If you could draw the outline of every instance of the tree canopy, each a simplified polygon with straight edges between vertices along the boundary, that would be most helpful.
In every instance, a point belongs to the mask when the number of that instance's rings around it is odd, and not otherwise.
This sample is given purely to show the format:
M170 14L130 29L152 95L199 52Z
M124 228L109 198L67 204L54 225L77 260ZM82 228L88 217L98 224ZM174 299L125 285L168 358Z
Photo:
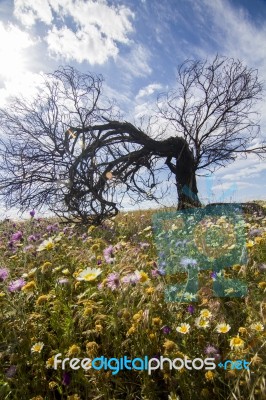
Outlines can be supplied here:
M0 142L1 171L0 176L1 195L8 207L17 206L21 209L47 207L59 216L78 217L84 222L100 223L104 219L117 213L125 195L133 197L136 202L145 199L158 199L158 188L162 182L167 180L161 170L168 170L168 177L173 176L177 188L178 208L200 206L196 175L202 171L213 170L235 160L239 155L256 154L260 157L265 157L266 145L258 139L260 131L254 105L261 98L262 88L257 71L249 68L240 61L217 56L212 62L186 60L178 69L176 87L158 97L156 112L146 129L121 118L114 104L103 95L103 77L81 73L71 67L60 67L55 73L43 75L43 84L37 95L33 99L15 98L5 107L0 110L1 131ZM152 124L164 121L164 128L155 137L152 133Z

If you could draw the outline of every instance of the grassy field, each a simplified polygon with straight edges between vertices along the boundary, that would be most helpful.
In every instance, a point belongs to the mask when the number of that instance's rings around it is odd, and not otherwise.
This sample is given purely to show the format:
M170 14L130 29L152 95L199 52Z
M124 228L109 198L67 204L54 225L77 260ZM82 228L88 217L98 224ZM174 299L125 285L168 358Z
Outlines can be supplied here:
M266 261L266 217L254 213L243 216L239 224L244 235L246 253L245 260L214 270L204 269L198 271L199 286L196 293L188 290L188 274L202 252L202 231L193 231L195 241L190 243L191 226L180 226L177 220L168 219L160 230L156 230L154 216L158 211L122 213L99 227L66 225L32 216L27 222L1 222L0 263L0 399L29 400L55 399L82 400L90 399L123 400L178 400L208 399L227 400L265 399L265 323ZM247 360L250 369L239 369L229 362L225 368L217 366L214 370L180 368L171 370L166 361L163 370L143 371L137 368L116 373L109 369L71 369L68 362L63 370L61 364L54 370L54 358L59 352L62 358L127 357L131 359L146 356L157 359L162 356L172 359L214 358L216 364L229 360ZM210 218L203 226L217 231L230 231L227 217L222 217L217 221ZM187 289L170 301L165 300L166 287L186 287ZM227 280L231 282L221 297L215 295L213 285ZM246 282L247 292L243 295L236 295L235 280ZM213 246L232 249L235 245L231 235L230 243L214 242ZM183 270L169 270L169 264L183 266ZM212 251L211 258L216 258Z

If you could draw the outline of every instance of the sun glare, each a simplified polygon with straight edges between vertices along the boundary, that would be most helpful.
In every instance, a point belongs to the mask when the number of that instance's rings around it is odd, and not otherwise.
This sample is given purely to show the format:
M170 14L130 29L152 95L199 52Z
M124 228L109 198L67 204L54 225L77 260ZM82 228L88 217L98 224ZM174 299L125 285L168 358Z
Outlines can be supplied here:
M0 35L1 39L0 44L0 57L1 61L0 66L0 75L2 79L11 79L19 75L21 75L26 71L29 60L29 54L27 54L27 49L35 43L30 37L28 33L22 31L17 27L11 24L5 25L0 22Z

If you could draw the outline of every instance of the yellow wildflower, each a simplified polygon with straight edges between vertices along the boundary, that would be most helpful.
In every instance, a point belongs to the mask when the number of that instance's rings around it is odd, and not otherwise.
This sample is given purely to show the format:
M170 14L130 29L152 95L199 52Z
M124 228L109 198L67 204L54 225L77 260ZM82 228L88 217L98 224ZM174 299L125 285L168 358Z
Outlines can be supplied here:
M92 314L93 312L93 308L91 307L86 307L83 312L83 316L87 316Z
M62 271L63 274L68 276L69 274L70 276L70 272L68 268L64 269Z
M202 309L200 313L200 316L203 318L209 318L213 315L212 314L208 309Z
M37 250L39 253L39 251L48 250L48 251L53 249L55 246L54 240L53 238L49 238L49 239L43 241L39 246Z
M54 366L54 356L50 357L46 362L46 367L47 369L55 367Z
M231 328L231 326L230 325L225 323L220 323L222 324L218 324L216 327L216 331L219 333L223 333L224 334L228 332Z
M190 329L190 325L186 323L181 323L180 326L179 326L176 328L177 332L184 334L187 334L188 333Z
M238 335L237 337L233 337L230 341L230 346L232 350L235 349L239 349L243 348L245 343Z
M264 327L262 323L258 322L255 323L254 322L251 326L251 329L258 332L262 332L264 329Z
M41 268L41 272L44 273L48 271L52 265L52 263L50 262L44 262L46 263L42 264Z
M215 375L212 371L208 370L210 371L208 371L205 373L205 377L207 381L213 380Z
M73 345L69 347L67 354L67 356L76 356L80 354L81 350L79 346L75 344L73 344Z
M41 297L40 295L36 301L36 304L39 305L40 305L47 302L49 298L49 296L47 295L41 295Z
M259 365L263 363L263 359L257 355L256 355L252 357L250 361L252 363L250 364Z
M96 252L98 251L100 247L99 244L96 243L91 246L91 251Z
M36 290L36 285L35 281L31 281L29 282L25 285L22 287L22 291L27 292L25 293L30 293L34 292L35 288Z
M78 394L75 394L67 396L67 400L80 400L80 396Z
M149 279L148 274L143 271L140 271L139 275L140 273L140 282L144 283L145 282Z
M94 358L98 351L99 347L99 345L94 341L90 341L92 342L87 342L86 347L86 352L89 357Z
M81 282L79 281L75 283L74 288L77 289L81 284Z
M58 386L57 382L53 381L49 382L49 389L52 390L54 389Z
M95 280L102 272L102 270L98 268L92 268L88 267L79 274L76 278L79 281L87 281L89 282Z
M152 318L152 325L157 326L163 325L162 324L162 320L158 317L154 317L156 318Z
M147 287L149 288L145 288L147 289L145 290L148 295L149 293L149 295L154 293L155 289L152 287Z
M167 353L174 351L177 347L176 343L170 340L166 339L163 345L164 348Z
M134 322L140 322L143 316L143 312L141 309L138 313L134 314L132 318Z
M31 400L44 400L42 396L41 395L37 395L39 396L36 396L30 399Z
M246 247L248 248L252 248L254 246L254 242L251 240L250 240L246 243Z
M266 289L266 282L264 281L258 283L258 288L263 289L263 290Z
M209 327L209 321L207 319L199 317L200 318L196 318L195 320L195 323L198 328L205 328Z
M236 264L232 266L232 269L235 271L239 271L241 269L241 265L240 264Z
M102 333L103 329L103 326L100 324L96 324L95 327L96 332L98 333Z
M88 229L88 233L89 233L93 232L96 228L94 225L91 225Z
M132 325L127 332L126 336L129 336L136 332L136 326L134 325Z
M36 343L32 346L31 351L33 353L41 353L42 350L44 346L44 343L42 342L38 342Z

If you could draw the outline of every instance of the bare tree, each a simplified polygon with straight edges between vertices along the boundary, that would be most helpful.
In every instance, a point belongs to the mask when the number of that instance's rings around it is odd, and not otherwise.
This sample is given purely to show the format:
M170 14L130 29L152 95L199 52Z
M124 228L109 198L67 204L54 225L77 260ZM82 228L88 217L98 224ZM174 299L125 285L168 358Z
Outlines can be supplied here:
M13 98L6 108L0 110L1 131L0 142L1 169L0 178L1 194L5 201L7 207L17 206L23 211L30 207L37 208L45 207L60 215L72 214L83 218L90 213L90 209L97 215L109 215L109 210L116 206L102 193L93 198L93 193L85 192L78 179L73 181L73 170L81 170L86 167L89 180L90 170L94 168L94 159L83 161L83 150L92 143L93 137L85 137L85 133L76 135L68 129L70 125L75 125L81 128L102 121L102 115L109 117L115 116L113 104L102 95L102 89L103 77L90 74L81 74L69 66L43 76L43 83L35 99Z
M263 142L252 147L252 141L259 136L259 127L253 107L262 93L262 86L258 79L257 71L247 68L241 62L217 56L211 64L199 61L187 61L179 67L176 88L158 98L156 118L165 121L164 133L154 138L150 133L150 126L145 129L121 120L115 112L115 107L102 96L102 78L80 73L69 67L60 69L54 73L44 76L44 87L32 102L16 98L9 107L0 110L1 132L0 156L2 160L0 177L1 193L8 206L18 205L22 208L46 206L59 215L74 215L86 221L100 222L104 218L116 214L125 194L131 196L137 201L158 198L157 188L166 176L160 172L164 169L174 176L178 195L178 208L201 206L198 196L196 175L199 170L213 169L235 160L238 155L257 154L260 158L265 155L266 146Z

